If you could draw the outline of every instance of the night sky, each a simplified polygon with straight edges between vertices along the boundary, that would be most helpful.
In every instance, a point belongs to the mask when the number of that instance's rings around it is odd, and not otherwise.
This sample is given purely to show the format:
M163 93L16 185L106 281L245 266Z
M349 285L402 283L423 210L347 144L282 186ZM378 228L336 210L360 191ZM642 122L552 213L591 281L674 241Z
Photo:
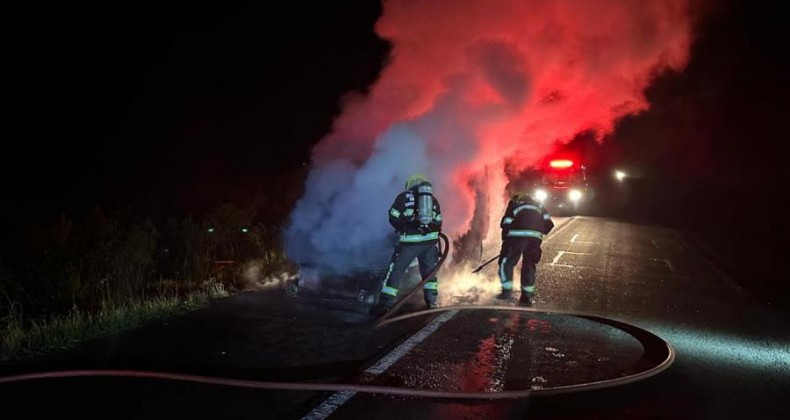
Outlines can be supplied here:
M269 184L301 169L309 160L309 148L328 131L333 117L339 112L338 100L347 91L364 89L375 80L388 47L371 30L381 8L376 2L348 2L328 8L305 3L279 5L277 11L261 2L184 2L79 2L77 7L56 2L16 4L4 37L6 53L5 102L4 144L19 151L13 154L4 153L2 176L8 199L21 200L27 211L78 214L94 206L117 207L132 205L147 211L151 200L168 212L204 212L223 200L241 200L272 188Z
M328 131L344 93L363 90L374 81L387 56L388 45L374 35L373 26L381 11L377 1L285 2L277 10L263 2L114 2L15 2L3 19L3 108L2 213L17 218L46 221L63 212L76 218L94 206L131 209L151 215L203 214L222 201L250 202L257 196L272 200L300 189L311 147ZM788 114L788 57L779 2L732 1L701 3L704 13L686 72L661 77L647 92L653 106L649 112L624 119L602 148L607 163L628 165L667 185L710 186L740 205L762 196L761 211L784 214L776 199L787 194L788 171L785 122Z

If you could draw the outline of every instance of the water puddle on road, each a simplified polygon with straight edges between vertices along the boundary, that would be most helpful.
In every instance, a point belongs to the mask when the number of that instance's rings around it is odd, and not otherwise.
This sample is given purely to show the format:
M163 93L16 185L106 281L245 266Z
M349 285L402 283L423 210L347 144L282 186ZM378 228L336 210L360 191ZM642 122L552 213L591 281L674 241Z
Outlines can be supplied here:
M491 392L530 389L536 390L604 381L636 373L645 368L643 357L645 350L640 340L619 328L589 319L569 315L535 312L496 312L492 310L463 311L425 340L386 372L376 379L375 383L416 388L474 392Z

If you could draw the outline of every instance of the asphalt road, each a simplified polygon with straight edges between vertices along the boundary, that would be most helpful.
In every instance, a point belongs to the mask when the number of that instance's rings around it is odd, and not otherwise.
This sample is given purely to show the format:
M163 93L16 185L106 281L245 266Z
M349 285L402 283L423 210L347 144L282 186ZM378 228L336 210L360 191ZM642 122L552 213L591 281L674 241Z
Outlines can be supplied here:
M613 379L632 373L646 350L633 337L614 327L561 313L586 313L630 323L664 338L676 350L676 360L668 369L640 382L594 391L516 400L473 401L346 393L256 390L143 379L105 378L58 379L0 386L3 418L49 418L74 414L81 418L398 418L596 418L788 418L786 396L790 388L790 317L752 298L690 242L674 230L598 218L576 217L557 221L558 229L544 242L534 312L452 311L415 318L375 330L364 322L364 308L313 299L290 299L280 289L249 293L222 300L201 311L160 322L117 336L90 342L71 352L0 367L0 375L49 369L116 368L175 371L249 379L297 381L352 382L437 390L493 392L520 389L542 389ZM442 305L517 304L493 300L497 287L495 263L477 275L446 272L440 277ZM493 243L484 256L496 254Z

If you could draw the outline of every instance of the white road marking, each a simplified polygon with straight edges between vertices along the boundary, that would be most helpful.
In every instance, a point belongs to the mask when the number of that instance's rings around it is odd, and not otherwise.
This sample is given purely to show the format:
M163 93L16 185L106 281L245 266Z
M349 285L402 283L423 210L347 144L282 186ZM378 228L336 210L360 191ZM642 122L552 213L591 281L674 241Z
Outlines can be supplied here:
M570 268L577 269L594 270L599 271L604 271L604 269L595 267L581 266L577 266L565 264L553 264L549 263L548 265L549 265L553 267Z
M550 264L551 265L555 265L561 257L565 252L566 251L558 251L558 253L555 257Z
M565 251L558 251L558 253L555 257L550 264L551 265L557 265L558 260L562 257L561 256L566 254L573 255L593 255L595 254L588 253L584 253Z
M574 221L579 217L577 216L573 216L562 223L559 227L555 227L548 235L546 240L551 237L556 236L558 233L566 228Z
M445 312L408 339L391 352L365 371L365 373L376 376L382 373L403 356L455 315L459 310L455 310ZM340 391L332 395L309 413L303 417L303 420L321 420L325 419L354 396L357 392L349 391ZM556 228L547 236L547 240L555 236L561 231L568 227L579 216L574 216L564 221L561 225Z
M599 244L602 242L592 241L581 241L576 239L581 235L579 233L575 233L577 234L574 234L570 241L571 243L586 244Z
M366 373L375 377L379 375L385 371L411 350L459 312L458 310L452 310L443 313L419 331L402 343L372 366L365 370ZM303 420L322 420L327 418L337 409L354 396L357 393L353 391L341 391L335 393L305 416L304 415Z

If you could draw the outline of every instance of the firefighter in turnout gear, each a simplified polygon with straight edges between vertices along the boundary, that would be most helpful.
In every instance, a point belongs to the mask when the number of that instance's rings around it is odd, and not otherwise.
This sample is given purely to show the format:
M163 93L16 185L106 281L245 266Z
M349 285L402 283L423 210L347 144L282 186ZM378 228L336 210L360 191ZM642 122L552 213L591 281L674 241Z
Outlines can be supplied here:
M502 229L502 247L499 259L499 275L503 292L496 298L503 299L511 298L513 287L513 272L520 259L523 258L521 269L521 293L520 302L531 305L535 291L536 271L536 265L540 260L542 239L553 229L554 224L545 208L528 194L520 191L512 196L500 225Z
M442 217L439 202L433 195L432 186L424 175L416 174L408 178L405 185L405 190L396 197L389 211L389 222L401 237L394 250L383 281L379 302L370 309L370 313L377 316L385 313L396 302L400 284L412 261L417 258L421 275L423 279L438 263L439 255L438 240L442 225ZM437 307L438 283L436 276L425 283L423 289L425 302L428 308Z

